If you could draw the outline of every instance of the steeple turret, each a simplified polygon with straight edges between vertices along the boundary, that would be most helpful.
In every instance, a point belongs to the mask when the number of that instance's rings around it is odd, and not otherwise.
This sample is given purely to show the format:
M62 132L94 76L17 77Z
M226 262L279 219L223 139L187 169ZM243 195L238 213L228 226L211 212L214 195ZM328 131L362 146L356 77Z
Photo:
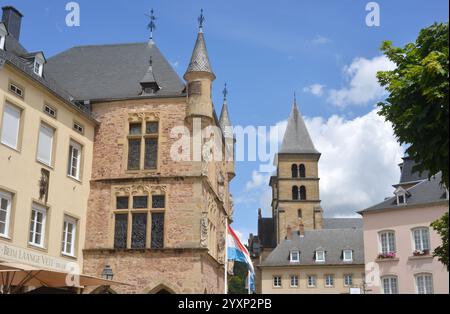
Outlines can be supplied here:
M226 83L223 92L224 97L222 109L219 121L220 126L224 137L225 143L225 155L226 167L228 175L230 180L235 176L234 153L235 138L234 137L233 128L229 116L227 101L228 90L227 89L227 85Z
M199 19L199 30L197 38L190 62L184 77L187 82L187 87L189 109L188 116L191 117L196 116L207 117L213 120L213 108L211 96L211 91L212 83L216 77L212 70L209 59L203 32L203 24L205 20L202 9Z

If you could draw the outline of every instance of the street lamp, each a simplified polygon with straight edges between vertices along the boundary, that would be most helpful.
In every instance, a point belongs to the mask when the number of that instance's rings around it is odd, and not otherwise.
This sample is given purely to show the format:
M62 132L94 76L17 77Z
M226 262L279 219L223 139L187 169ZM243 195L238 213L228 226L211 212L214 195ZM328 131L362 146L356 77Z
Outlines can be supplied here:
M111 266L107 265L106 265L103 271L102 276L104 279L108 280L112 280L114 276L113 270L112 270Z

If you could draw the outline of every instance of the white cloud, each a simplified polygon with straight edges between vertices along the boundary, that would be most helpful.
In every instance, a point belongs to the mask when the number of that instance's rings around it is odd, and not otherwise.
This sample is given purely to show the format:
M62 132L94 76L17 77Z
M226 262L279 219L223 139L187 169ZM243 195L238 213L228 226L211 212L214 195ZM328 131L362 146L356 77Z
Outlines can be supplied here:
M312 40L312 43L317 45L321 45L331 43L332 41L332 40L326 37L319 35L317 35L315 39Z
M377 72L380 71L393 70L396 65L384 56L379 56L372 59L361 58L357 58L348 66L344 67L344 76L348 82L348 86L338 89L333 89L329 91L328 101L333 104L342 107L349 105L364 105L370 102L378 99L385 95L385 89L380 86L376 77Z
M314 95L315 96L319 96L319 97L323 95L324 91L325 85L319 84L313 84L311 85L306 87L302 90L306 93L310 93Z
M404 151L399 145L393 133L392 126L377 114L377 110L373 110L366 115L349 120L341 116L334 115L327 120L318 117L304 119L316 148L323 154L319 162L320 190L323 210L326 216L343 217L355 217L355 212L382 201L387 196L392 195L393 189L391 185L398 181L400 173L397 164L401 161ZM247 184L248 189L242 197L251 197L254 202L258 202L265 215L270 214L271 190L267 184L269 178L264 174L253 173L252 179ZM284 133L286 128L286 120L278 123L280 133ZM278 141L282 140L281 136Z

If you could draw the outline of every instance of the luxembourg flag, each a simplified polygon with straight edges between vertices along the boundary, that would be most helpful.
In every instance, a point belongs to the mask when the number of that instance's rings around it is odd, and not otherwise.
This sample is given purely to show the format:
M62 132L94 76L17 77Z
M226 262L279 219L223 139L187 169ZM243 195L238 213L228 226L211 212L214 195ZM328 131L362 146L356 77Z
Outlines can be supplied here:
M254 291L254 273L255 275L253 264L251 260L250 255L247 249L241 242L236 234L232 228L227 224L228 229L227 236L227 261L236 261L246 263L249 271L249 286L250 290Z

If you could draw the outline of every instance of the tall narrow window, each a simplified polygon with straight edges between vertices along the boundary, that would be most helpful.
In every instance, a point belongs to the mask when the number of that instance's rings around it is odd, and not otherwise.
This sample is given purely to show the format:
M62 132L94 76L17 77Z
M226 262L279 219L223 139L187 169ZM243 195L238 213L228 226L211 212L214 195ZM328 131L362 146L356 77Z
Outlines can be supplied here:
M430 274L420 274L415 276L416 281L417 293L420 294L433 294L433 284L432 275Z
M293 275L291 276L291 280L290 287L293 288L297 288L299 283L299 279L297 275Z
M12 196L10 193L0 191L0 237L8 237L9 235L9 229L11 212Z
M64 216L63 231L62 248L62 252L64 255L75 256L75 248L76 232L77 220L71 217L67 216L65 218Z
M397 277L393 276L389 276L387 277L383 277L382 280L383 290L383 294L398 294L398 282Z
M79 144L71 140L69 148L68 170L68 172L69 176L78 180L80 179L80 170L81 160L82 146Z
M158 141L159 123L154 121L147 121L146 124L145 147L145 156L144 169L150 170L157 168L158 150Z
M152 213L151 216L152 221L151 230L151 248L154 249L160 249L164 247L164 213Z
M292 189L292 199L294 200L298 200L299 196L299 190L297 186L293 186Z
M18 143L20 126L21 114L21 110L15 106L5 103L2 122L1 135L1 142L5 145L14 149L18 149Z
M299 172L300 178L305 178L306 176L306 169L304 164L301 164L299 167Z
M305 186L301 186L299 192L300 196L300 200L305 200L307 199L306 188Z
M31 216L30 230L29 239L29 244L40 247L44 247L45 233L46 221L47 209L37 204L33 204Z
M292 176L292 178L297 178L298 176L298 166L295 164L293 164L291 168Z
M344 286L349 287L353 285L353 276L351 274L347 274L345 275L344 276Z
M429 252L430 250L429 229L427 228L418 228L413 230L413 234L415 249L415 251L424 252Z
M314 275L309 275L307 276L308 286L309 288L313 288L316 287L317 277Z
M273 276L273 287L276 288L281 288L282 286L281 276Z
M333 287L334 285L334 276L332 275L325 275L325 286L328 287Z
M383 254L394 253L396 252L395 239L395 233L391 231L386 231L388 232L384 232L380 233L380 241L381 253Z
M297 213L298 213L297 217L298 215L298 219L302 219L303 217L302 213L302 209L298 209Z
M146 245L147 225L147 213L133 213L132 216L132 229L131 248L136 249L145 249Z
M127 240L128 218L128 214L116 214L115 217L115 223L114 244L114 248L117 249L123 249L127 248Z
M47 125L43 124L41 124L39 132L39 136L38 149L37 158L38 160L46 165L51 166L52 162L53 141L54 139L54 129Z

